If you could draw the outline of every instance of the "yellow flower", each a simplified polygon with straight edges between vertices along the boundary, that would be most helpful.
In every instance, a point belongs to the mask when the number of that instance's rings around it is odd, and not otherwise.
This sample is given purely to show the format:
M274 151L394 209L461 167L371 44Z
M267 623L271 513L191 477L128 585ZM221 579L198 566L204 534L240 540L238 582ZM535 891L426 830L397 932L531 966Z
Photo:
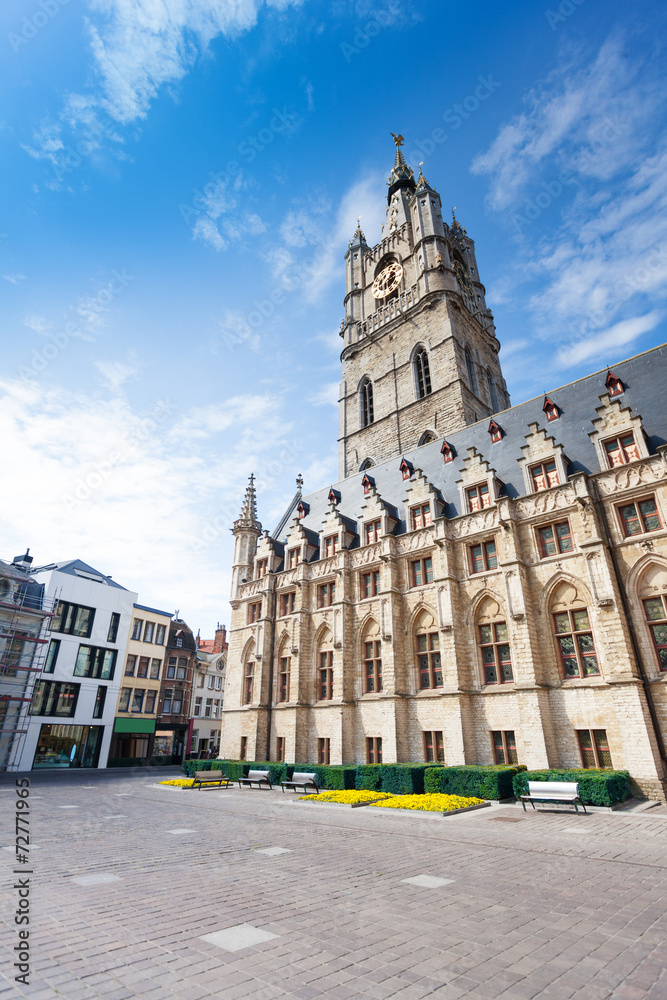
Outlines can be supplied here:
M161 784L176 786L186 788L192 787L193 783L193 779L170 779L158 782Z
M473 805L482 804L484 800L453 795L434 793L435 794L393 796L372 805L378 807L428 811L445 812L468 807Z
M365 802L374 802L386 798L387 794L382 792L362 790L333 790L298 797L303 801L320 801L341 803L348 804L355 804Z

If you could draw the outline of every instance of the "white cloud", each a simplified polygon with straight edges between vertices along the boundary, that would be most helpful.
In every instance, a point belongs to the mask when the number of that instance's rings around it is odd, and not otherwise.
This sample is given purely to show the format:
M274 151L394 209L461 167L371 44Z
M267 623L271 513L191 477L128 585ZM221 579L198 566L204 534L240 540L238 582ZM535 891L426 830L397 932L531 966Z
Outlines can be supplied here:
M134 357L131 361L125 362L118 360L98 360L94 362L95 366L100 374L102 384L106 386L113 391L117 391L124 383L135 376L141 370Z
M88 0L89 13L85 20L98 86L93 92L69 94L56 120L46 120L34 132L31 143L22 147L34 158L50 160L56 172L56 179L48 186L59 187L78 156L96 156L102 147L120 143L123 137L118 128L145 118L152 102L164 87L178 84L219 35L232 39L253 28L263 7L281 11L300 4L303 0Z
M20 274L7 275L3 275L4 280L8 281L10 283L15 285L22 281L26 279L26 275L18 273Z
M667 296L667 144L663 137L664 108L659 107L659 91L653 85L653 67L626 54L617 39L610 39L588 62L579 54L569 56L527 96L528 111L502 126L490 147L473 162L473 171L490 176L489 205L514 227L516 250L505 273L495 280L501 291L500 301L528 309L533 321L534 336L555 346L555 364L562 369L605 356L605 352L629 345L660 322L665 311L657 307Z
M613 351L617 348L625 347L644 334L654 329L663 318L663 314L655 310L645 315L624 320L605 330L570 347L564 347L558 353L558 361L566 368L595 358L602 359L607 358L608 352Z
M143 410L134 409L124 396L107 392L92 393L55 388L44 382L0 380L0 437L5 444L4 457L17 482L33 485L6 493L0 530L0 552L6 557L28 544L40 564L77 556L112 576L118 583L139 592L141 600L155 607L182 607L183 617L198 616L189 624L226 619L232 549L229 527L239 512L249 471L262 472L267 483L276 485L300 453L290 440L294 432L282 413L278 419L279 398L239 395L214 407L186 409L167 400L154 400Z
M488 198L491 209L498 211L517 205L529 185L536 183L545 167L550 171L544 178L551 183L561 169L579 176L604 180L636 161L638 152L645 147L645 125L651 118L659 97L637 83L638 70L624 54L620 40L612 38L603 45L594 60L585 63L578 52L561 61L554 71L525 95L527 110L502 126L489 148L474 158L471 169L475 173L489 176L492 182Z
M338 408L340 387L340 382L335 382L327 383L308 397L308 402L313 405L320 406L332 405Z
M35 314L27 314L24 318L23 322L26 327L41 335L46 335L51 328L51 324L48 323L45 318Z

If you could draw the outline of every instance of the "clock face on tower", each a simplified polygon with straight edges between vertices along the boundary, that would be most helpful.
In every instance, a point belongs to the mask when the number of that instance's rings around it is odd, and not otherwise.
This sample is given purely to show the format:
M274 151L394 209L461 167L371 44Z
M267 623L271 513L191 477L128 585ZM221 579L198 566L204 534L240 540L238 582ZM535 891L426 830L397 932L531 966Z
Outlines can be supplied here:
M393 262L381 271L376 277L372 287L373 296L377 299L384 299L396 289L400 283L403 273L403 269L401 264L397 262Z

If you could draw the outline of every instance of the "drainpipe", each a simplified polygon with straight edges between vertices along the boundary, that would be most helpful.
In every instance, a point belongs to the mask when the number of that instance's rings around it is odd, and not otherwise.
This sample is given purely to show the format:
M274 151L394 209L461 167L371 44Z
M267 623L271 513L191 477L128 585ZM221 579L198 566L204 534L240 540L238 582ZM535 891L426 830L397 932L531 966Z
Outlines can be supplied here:
M610 554L616 582L627 623L633 651L639 670L644 689L649 712L659 753L664 766L667 766L667 756L653 697L650 681L646 672L625 586L621 573L612 539L608 521L602 500L596 495L596 501L603 525L607 544Z
M276 623L275 616L275 576L271 573L271 587L268 598L269 610L271 614L271 631L270 652L269 675L269 684L267 712L266 761L270 761L271 757L271 731L273 688L274 662L275 630Z

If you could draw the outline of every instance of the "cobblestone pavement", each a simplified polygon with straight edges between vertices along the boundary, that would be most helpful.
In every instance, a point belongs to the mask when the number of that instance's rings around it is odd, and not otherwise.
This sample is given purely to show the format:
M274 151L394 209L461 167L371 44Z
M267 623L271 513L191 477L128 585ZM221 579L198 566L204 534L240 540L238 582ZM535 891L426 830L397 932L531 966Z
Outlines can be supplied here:
M13 982L14 912L17 900L12 851L1 850L3 937L1 1000L11 997L124 1000L164 1000L310 998L418 1000L422 997L521 1000L537 997L553 1000L667 1000L667 816L661 813L575 815L572 811L523 813L519 806L498 806L453 817L299 803L293 795L254 789L192 792L155 784L155 775L121 773L102 779L79 771L70 781L32 781L31 836L37 846L32 855L31 986ZM14 841L13 787L0 786L1 844L9 847ZM267 932L253 945L254 929ZM216 934L236 926L232 935Z

